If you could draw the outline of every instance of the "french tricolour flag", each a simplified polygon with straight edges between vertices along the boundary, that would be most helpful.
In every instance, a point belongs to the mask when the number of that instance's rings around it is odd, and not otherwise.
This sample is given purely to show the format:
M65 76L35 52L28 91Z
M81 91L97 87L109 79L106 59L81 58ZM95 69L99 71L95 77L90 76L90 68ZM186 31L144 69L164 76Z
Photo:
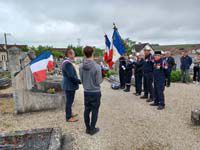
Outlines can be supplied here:
M104 57L103 57L105 62L109 65L110 68L112 68L113 62L112 63L113 50L111 48L111 43L107 35L103 36L105 37L105 43L106 47L104 55Z
M52 70L54 67L53 57L51 53L46 51L47 52L43 52L33 60L32 60L30 64L30 68L34 77L35 81L35 82L39 83L45 81L46 79L46 70L49 69L47 70Z
M120 58L120 56L125 54L125 48L123 42L117 29L115 25L114 27L114 30L112 38L113 42L112 48L113 50L113 54L112 61L115 62Z

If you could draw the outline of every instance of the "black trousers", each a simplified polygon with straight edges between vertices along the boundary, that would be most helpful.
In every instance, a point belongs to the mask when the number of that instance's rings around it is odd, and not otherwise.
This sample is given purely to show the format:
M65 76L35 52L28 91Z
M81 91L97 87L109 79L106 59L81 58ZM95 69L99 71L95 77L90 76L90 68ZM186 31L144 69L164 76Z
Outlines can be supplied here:
M167 73L166 82L165 84L168 86L170 86L171 82L171 74L172 70L173 69L169 68Z
M65 109L66 115L66 119L70 119L72 116L72 105L74 101L75 93L75 91L65 91L66 97L66 104Z
M132 69L131 72L125 72L125 84L127 85L131 85L132 73Z
M91 130L95 128L97 120L98 120L98 115L100 104L101 96L101 92L94 92L96 93L90 92L85 92L84 95L84 106L85 104L84 118L85 124L87 129L91 129ZM91 113L91 118L90 116Z
M119 73L120 85L121 87L125 87L125 81L126 83L125 75L125 71L124 70L120 70Z
M135 89L136 93L141 94L142 90L142 77L143 77L142 73L137 73L139 74L135 74Z
M153 99L153 93L154 95L153 90L153 73L151 72L147 73L144 73L144 95L148 97L149 94L151 99L152 97Z
M164 90L165 88L165 78L160 76L161 77L156 77L158 78L154 80L154 103L159 105L161 106L165 106Z
M198 66L194 66L193 71L193 81L198 81L199 83L200 80L199 75L200 77L200 68Z

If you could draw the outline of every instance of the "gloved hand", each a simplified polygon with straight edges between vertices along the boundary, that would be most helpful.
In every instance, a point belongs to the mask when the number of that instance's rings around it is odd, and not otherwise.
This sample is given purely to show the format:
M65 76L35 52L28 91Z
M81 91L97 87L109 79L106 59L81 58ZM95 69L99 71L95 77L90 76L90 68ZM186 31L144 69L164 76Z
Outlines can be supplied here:
M126 70L125 66L123 65L122 64L122 69L125 70Z

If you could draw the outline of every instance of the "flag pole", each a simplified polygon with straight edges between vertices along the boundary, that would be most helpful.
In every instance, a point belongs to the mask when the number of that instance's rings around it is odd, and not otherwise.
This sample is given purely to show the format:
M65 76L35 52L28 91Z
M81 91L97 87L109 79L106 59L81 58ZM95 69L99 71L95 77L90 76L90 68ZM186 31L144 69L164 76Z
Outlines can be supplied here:
M113 29L116 30L117 30L116 24L113 22Z

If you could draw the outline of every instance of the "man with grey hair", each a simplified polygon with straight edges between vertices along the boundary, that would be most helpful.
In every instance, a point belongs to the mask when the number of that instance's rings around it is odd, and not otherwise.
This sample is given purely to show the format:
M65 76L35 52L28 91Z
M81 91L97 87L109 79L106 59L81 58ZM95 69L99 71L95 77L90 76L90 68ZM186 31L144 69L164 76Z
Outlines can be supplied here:
M66 50L65 55L67 58L63 61L61 66L63 77L62 84L62 88L64 92L65 90L66 98L66 105L65 109L66 113L66 121L69 122L75 122L79 120L75 118L78 114L73 114L72 111L72 106L74 101L76 89L77 91L79 88L79 84L81 84L81 82L77 75L76 70L73 64L75 58L75 54L74 50L69 48L69 49Z

